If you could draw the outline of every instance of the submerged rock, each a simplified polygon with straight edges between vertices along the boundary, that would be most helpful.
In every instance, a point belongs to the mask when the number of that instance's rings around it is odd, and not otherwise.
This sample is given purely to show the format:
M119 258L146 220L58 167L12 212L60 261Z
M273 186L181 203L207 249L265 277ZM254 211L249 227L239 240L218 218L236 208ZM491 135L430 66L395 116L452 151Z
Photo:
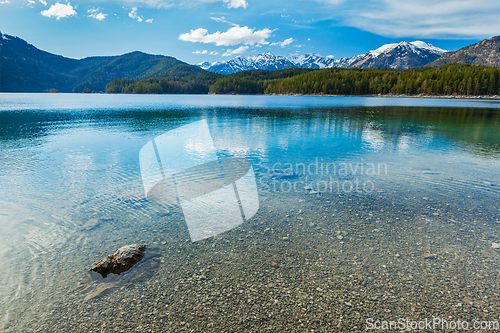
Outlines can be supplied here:
M433 254L429 252L427 252L423 254L423 258L426 259L436 259L436 256Z
M145 253L146 245L135 245L130 245L124 246L117 250L114 254L110 255L96 263L91 266L90 270L99 273L104 278L111 273L120 275L119 274L127 271L143 259Z

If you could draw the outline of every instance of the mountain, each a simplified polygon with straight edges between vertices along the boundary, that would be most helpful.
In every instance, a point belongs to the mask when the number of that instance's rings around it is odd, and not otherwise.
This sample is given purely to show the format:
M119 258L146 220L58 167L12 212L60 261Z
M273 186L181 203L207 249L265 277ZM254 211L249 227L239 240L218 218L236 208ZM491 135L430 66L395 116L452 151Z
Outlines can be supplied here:
M157 77L174 76L184 77L193 74L198 74L206 72L199 67L187 64L172 57L157 55L152 55L136 51L135 52L113 57L106 57L107 62L97 65L91 72L80 78L73 88L73 91L81 91L86 87L93 91L105 91L106 84L117 78L137 79L139 80ZM82 64L88 61L94 65L96 57L82 59Z
M336 61L333 57L326 57L326 58L314 53L312 54L306 54L304 55L296 53L294 54L289 54L284 57L295 65L294 67L306 68L319 69L326 68L335 67Z
M335 67L354 68L382 68L405 69L424 66L434 61L447 52L430 44L420 41L409 42L403 41L403 42L391 44L386 44L375 50L370 51L365 54L347 58L340 59Z
M500 36L497 36L490 39L483 40L478 43L470 45L456 51L448 53L430 64L432 66L438 66L450 63L462 63L476 65L483 65L496 67L500 67Z
M0 33L0 91L12 91L39 92L45 89L55 89L64 91L66 87L71 86L78 78L68 73L78 65L78 60L70 59L55 55L49 53L38 49L19 38Z
M231 74L239 71L260 69L265 70L277 70L296 67L294 63L283 57L273 55L268 52L263 54L248 56L249 57L238 56L227 61L211 63L205 62L197 65L200 67L210 71L222 74Z
M428 64L437 59L447 52L430 44L420 41L408 42L404 41L399 43L387 44L377 49L364 54L358 55L348 58L335 59L331 57L323 57L317 54L289 54L285 56L277 56L267 53L245 57L239 56L224 62L205 62L198 64L199 67L209 71L225 74L231 74L239 71L260 69L267 70L276 70L290 68L329 68L333 67L350 68L385 68L404 69L423 66Z
M324 58L316 54L309 54L305 55L297 54L291 54L284 56L277 56L268 52L263 54L248 56L249 57L238 56L227 61L221 62L205 62L198 64L199 67L209 71L216 72L222 74L232 74L236 72L248 70L278 70L290 68L321 68L332 67L331 64L330 58Z
M56 90L62 92L80 92L87 88L91 91L105 91L106 84L117 78L142 79L169 75L182 76L206 72L197 66L190 65L174 58L160 55L152 55L140 52L134 52L118 56L90 57L78 60L56 55L40 50L20 38L0 33L0 92L42 92L46 90Z

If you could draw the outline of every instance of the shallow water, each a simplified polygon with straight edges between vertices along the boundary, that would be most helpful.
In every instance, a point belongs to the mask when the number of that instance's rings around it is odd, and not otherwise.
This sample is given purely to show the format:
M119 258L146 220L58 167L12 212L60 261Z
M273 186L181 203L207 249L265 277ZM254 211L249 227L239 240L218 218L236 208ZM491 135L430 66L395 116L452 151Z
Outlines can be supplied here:
M493 243L500 243L500 105L497 101L385 98L349 98L254 96L163 96L44 94L0 94L0 332L104 331L219 332L252 331L293 331L300 332L365 331L368 319L381 320L446 318L470 323L500 320L500 249L491 248ZM225 158L245 158L253 168L258 195L258 212L226 231L194 242L186 207L173 202L163 203L145 197L139 151L150 141L173 130L205 119L214 149L194 145L186 150L193 163L202 163L214 156L221 161ZM87 271L91 265L124 245L146 243L150 249L146 258L128 272L103 279ZM213 171L197 171L176 178L179 182L190 178L202 191ZM278 177L271 170L293 168L294 177ZM170 165L184 165L186 157L171 156ZM227 200L222 206L200 205L198 210L228 208ZM431 253L434 259L424 259L424 253Z

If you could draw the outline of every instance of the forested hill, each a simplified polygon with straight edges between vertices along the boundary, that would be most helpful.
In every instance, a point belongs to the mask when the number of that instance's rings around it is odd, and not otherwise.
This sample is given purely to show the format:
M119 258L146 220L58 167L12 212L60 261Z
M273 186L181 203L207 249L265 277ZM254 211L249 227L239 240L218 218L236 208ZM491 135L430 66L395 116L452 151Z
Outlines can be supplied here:
M292 69L276 70L269 71L261 70L256 70L239 72L226 76L221 74L210 72L183 77L177 77L173 76L153 78L145 80L138 80L116 79L109 83L106 88L106 93L126 93L149 94L207 94L213 85L219 81L225 82L227 78L237 78L239 83L237 90L231 89L214 93L231 94L231 93L244 94L263 94L261 81L276 79L287 78L295 76L313 71L313 69L293 68Z
M172 76L152 78L143 80L123 79L115 79L106 86L106 93L162 94L207 94L211 86L219 79L224 76L220 74L209 72L186 76Z
M470 96L485 95L500 95L500 69L495 67L479 66L460 64L450 64L438 67L409 69L405 70L377 69L347 69L333 68L307 71L290 77L273 78L283 71L267 72L263 71L257 76L258 71L242 72L224 77L213 84L210 88L210 93L217 94L297 94L360 95L397 94L415 95L419 94L442 95L466 95Z
M297 68L274 71L257 70L240 72L226 76L213 73L206 73L183 78L174 77L136 81L132 80L116 80L108 84L106 92L115 93L204 93L209 92L213 94L256 94L351 95L367 95L390 94L416 95L420 94L435 95L465 95L469 96L488 95L500 95L500 69L495 67L480 66L461 64L449 64L443 66L403 70L381 69L343 69L339 68L319 69L301 69Z
M107 83L116 78L141 79L163 76L172 76L183 77L195 74L206 72L197 66L187 64L172 57L148 54L141 52L133 52L118 56L90 57L78 60L57 55L41 50L19 38L0 33L0 92L41 92L50 90L64 92L104 92Z

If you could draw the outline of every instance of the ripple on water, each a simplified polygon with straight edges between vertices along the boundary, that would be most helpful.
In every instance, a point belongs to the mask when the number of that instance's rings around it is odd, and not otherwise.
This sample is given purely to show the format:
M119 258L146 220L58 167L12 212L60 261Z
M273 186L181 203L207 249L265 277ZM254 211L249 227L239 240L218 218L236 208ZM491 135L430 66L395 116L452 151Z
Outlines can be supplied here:
M384 110L273 110L242 111L237 109L190 109L189 115L164 111L82 111L81 115L67 111L63 123L55 117L26 137L21 133L1 139L0 170L0 327L9 331L90 331L106 328L106 318L120 318L113 327L125 331L143 325L147 315L151 330L176 332L188 327L200 331L220 331L247 326L256 331L297 329L297 323L304 323L304 329L352 331L354 326L364 327L359 317L395 315L430 314L426 309L440 307L445 315L463 315L454 306L468 298L483 302L480 308L467 307L467 312L481 318L499 311L498 254L491 244L500 241L498 134L475 118L467 125L454 118L429 126L426 111L419 109L427 117L413 118L411 109L385 110L401 117L384 117ZM180 206L162 205L145 198L138 158L140 148L158 134L202 116L206 117L220 156L236 156L251 159L258 182L260 208L254 218L225 233L192 244ZM262 163L313 163L317 157L337 163L387 163L387 175L334 175L337 180L372 180L376 188L371 192L305 190L305 180L326 180L327 176L298 173L292 179L265 178ZM127 273L103 279L88 272L90 265L126 244L151 244L152 254ZM199 186L209 180L220 180L214 169L202 167L179 174L177 181ZM265 187L275 182L297 183L300 192ZM476 133L479 127L484 135L481 140L470 139L467 133ZM436 255L435 260L423 260L426 252ZM488 296L480 279L488 282ZM237 170L224 170L230 177Z

